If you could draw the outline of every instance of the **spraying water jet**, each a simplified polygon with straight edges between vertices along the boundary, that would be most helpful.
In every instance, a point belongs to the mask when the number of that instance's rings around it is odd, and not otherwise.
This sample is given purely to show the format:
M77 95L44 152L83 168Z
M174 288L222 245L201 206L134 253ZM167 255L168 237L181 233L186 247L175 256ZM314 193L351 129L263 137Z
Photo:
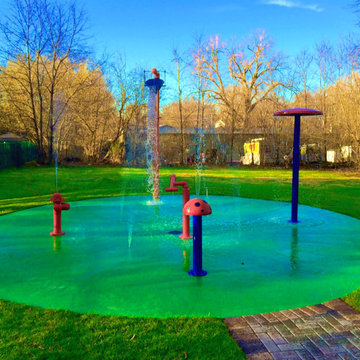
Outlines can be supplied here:
M149 179L148 180L150 190L155 201L159 200L159 168L160 164L159 149L159 131L160 109L160 89L165 82L160 78L160 74L156 68L152 68L151 72L154 76L154 78L145 81L145 86L149 88L148 112L147 135L147 140L146 145L147 155L146 159L148 168Z

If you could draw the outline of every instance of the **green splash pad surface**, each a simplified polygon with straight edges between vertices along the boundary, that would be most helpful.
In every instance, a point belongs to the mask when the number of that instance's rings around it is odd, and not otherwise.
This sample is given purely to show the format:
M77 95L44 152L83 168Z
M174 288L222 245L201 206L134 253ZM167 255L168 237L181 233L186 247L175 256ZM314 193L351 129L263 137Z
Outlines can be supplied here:
M203 218L203 268L209 272L207 276L198 278L187 275L192 263L192 240L182 240L170 231L181 230L181 213L182 197L178 195L161 196L161 205L147 206L148 196L129 196L72 202L70 211L63 211L62 224L66 235L54 238L48 235L52 228L52 205L35 208L0 217L0 298L42 307L67 309L79 312L117 315L155 317L186 316L205 316L224 317L254 314L315 304L342 296L359 287L360 269L360 220L325 210L304 206L299 206L299 224L288 223L291 204L234 197L211 196L203 198L211 204L213 214Z

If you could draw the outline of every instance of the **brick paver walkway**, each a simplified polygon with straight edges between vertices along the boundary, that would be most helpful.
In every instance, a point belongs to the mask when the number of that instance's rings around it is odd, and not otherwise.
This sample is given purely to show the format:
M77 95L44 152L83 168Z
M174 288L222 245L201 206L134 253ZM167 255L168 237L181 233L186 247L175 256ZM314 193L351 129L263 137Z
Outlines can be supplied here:
M242 348L248 359L256 360L279 359L283 360L304 359L308 360L319 359L360 359L360 314L340 299L336 299L327 303L295 309L251 316L226 318L224 321L228 327L231 334Z

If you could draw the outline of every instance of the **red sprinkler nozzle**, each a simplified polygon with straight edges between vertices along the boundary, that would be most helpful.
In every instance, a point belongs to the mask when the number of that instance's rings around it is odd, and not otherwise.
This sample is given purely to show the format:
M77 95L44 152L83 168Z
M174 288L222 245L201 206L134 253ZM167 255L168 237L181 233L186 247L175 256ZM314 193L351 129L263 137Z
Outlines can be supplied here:
M157 69L156 68L152 68L151 73L154 74L154 78L157 79L161 78L160 77L160 75Z
M65 200L60 193L54 193L51 199L49 200L53 202L53 231L49 234L52 236L60 235L64 235L66 233L65 232L61 230L61 211L64 210L69 210L70 208L70 204L62 201L66 201Z

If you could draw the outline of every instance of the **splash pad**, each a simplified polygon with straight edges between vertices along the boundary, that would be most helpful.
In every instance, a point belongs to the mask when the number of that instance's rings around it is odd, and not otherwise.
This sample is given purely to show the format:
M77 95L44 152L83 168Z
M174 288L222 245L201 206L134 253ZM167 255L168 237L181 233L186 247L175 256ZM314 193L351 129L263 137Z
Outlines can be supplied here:
M172 231L181 230L180 195L162 196L162 205L147 206L148 196L129 196L73 202L71 211L62 214L67 233L65 237L49 237L51 206L38 207L0 217L0 298L42 307L67 309L79 312L131 316L161 317L180 316L209 316L222 317L254 314L318 303L344 295L357 288L360 271L360 243L358 239L360 221L350 217L320 209L300 205L301 223L293 224L288 222L291 204L286 203L221 196L209 196L213 214L202 221L206 230L203 236L203 264L209 275L199 278L188 276L192 259L192 240L182 240Z

